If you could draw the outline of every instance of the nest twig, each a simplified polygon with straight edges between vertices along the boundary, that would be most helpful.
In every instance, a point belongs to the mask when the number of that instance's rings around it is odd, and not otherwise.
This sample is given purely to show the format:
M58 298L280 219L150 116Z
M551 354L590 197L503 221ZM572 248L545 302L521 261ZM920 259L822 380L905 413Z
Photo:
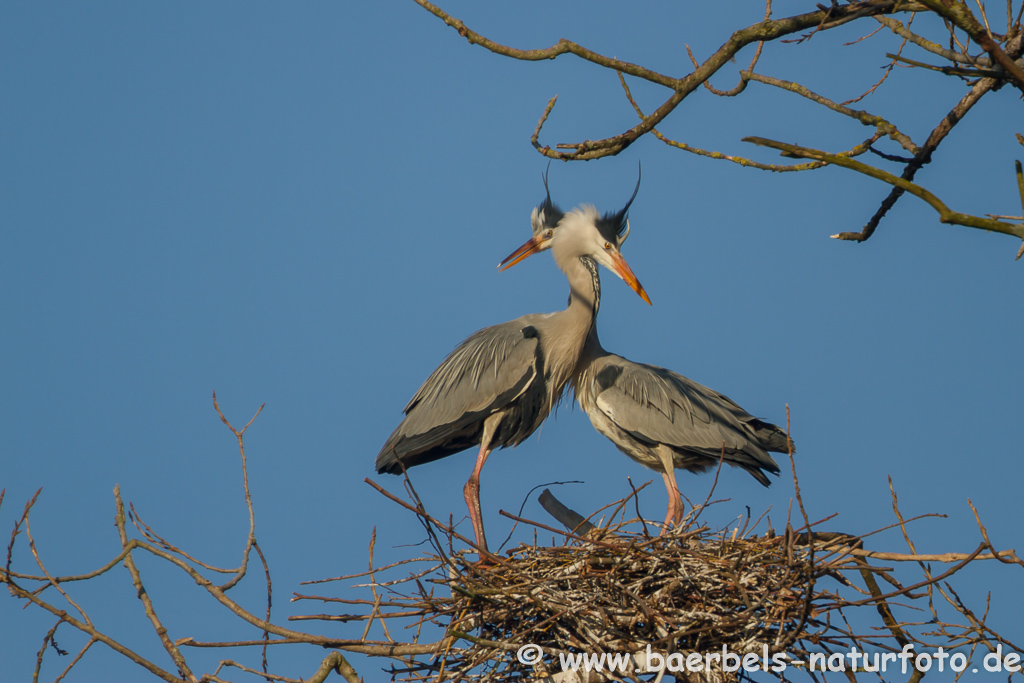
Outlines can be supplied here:
M410 486L415 505L402 503L448 543L413 561L419 568L407 576L383 582L378 569L374 577L375 600L357 601L371 609L364 615L346 615L344 619L387 622L394 634L396 619L415 629L417 639L426 626L443 630L444 649L427 656L411 657L389 671L395 681L657 680L656 668L668 662L700 662L701 672L674 673L678 680L732 681L756 668L779 679L789 667L804 668L849 651L899 652L906 647L968 646L982 641L980 631L955 638L926 638L921 629L894 616L894 602L932 601L928 588L978 558L1021 563L1011 550L998 553L983 543L974 553L933 556L865 551L861 537L788 527L784 533L700 527L696 515L670 533L652 538L638 520L623 519L628 499L618 502L619 520L599 528L558 503L547 490L545 508L553 511L569 530L561 533L547 525L504 514L539 529L558 532L562 541L549 545L524 543L484 562L474 562L470 549L457 551L451 528L426 514ZM891 569L868 564L876 556L891 562L931 560L955 565L945 573L905 587L890 574ZM866 637L847 625L847 612L869 606L884 622ZM620 653L605 669L584 675L581 658L603 653ZM580 671L566 670L566 661L580 663ZM893 586L884 594L875 577ZM947 635L960 627L941 622ZM326 599L322 596L297 595L295 599ZM406 562L389 571L409 571ZM329 619L325 614L305 618ZM853 584L858 575L864 587Z
M639 486L626 498L597 511L608 521L598 524L564 507L547 491L540 501L567 531L502 512L516 521L511 538L533 529L531 540L501 554L482 553L452 527L435 519L425 509L407 477L407 500L369 482L388 498L413 513L424 530L428 551L386 566L374 566L375 532L370 542L368 570L357 575L312 581L305 585L366 577L355 589L369 594L295 595L293 601L314 600L342 610L289 617L294 622L341 625L344 633L318 633L283 626L272 619L270 572L257 543L241 429L235 427L217 410L238 441L250 525L241 566L227 569L204 563L143 522L115 488L115 525L122 549L99 569L62 576L47 569L34 540L29 516L40 495L32 496L15 522L0 569L0 581L15 598L56 618L37 653L33 681L52 659L79 650L54 680L62 680L100 642L163 681L218 682L230 671L247 679L319 683L339 675L351 683L361 680L343 652L390 659L392 679L404 681L661 681L668 677L686 681L791 680L802 671L818 682L823 671L841 671L851 681L859 671L884 672L887 657L892 678L917 682L926 670L963 672L971 663L990 670L991 659L1005 648L1007 666L1024 648L998 633L989 620L989 602L977 609L966 604L948 579L980 559L1024 567L1014 550L997 551L972 504L981 539L972 553L923 554L910 539L909 525L924 516L905 518L890 482L893 514L910 553L865 550L863 540L884 529L857 536L822 530L831 517L812 523L802 500L792 458L794 494L802 525L777 534L761 526L766 516L715 530L699 522L712 497L694 507L684 524L654 539L639 514ZM147 649L134 649L92 621L86 608L72 597L80 583L105 576L125 564L141 604L173 667L164 666ZM161 607L145 587L153 565L185 573L205 596L263 635L257 639L205 641L190 635L202 621L174 625L175 637L160 619ZM290 645L331 649L312 675L302 679L272 673L266 653ZM261 556L267 605L257 613L227 594L246 577L250 552ZM212 673L199 673L197 651L212 648L252 654L245 663L223 656ZM25 538L35 571L23 569L15 559L19 538ZM551 545L538 544L541 533L553 533ZM870 561L910 565L881 568ZM910 566L920 571L908 580Z

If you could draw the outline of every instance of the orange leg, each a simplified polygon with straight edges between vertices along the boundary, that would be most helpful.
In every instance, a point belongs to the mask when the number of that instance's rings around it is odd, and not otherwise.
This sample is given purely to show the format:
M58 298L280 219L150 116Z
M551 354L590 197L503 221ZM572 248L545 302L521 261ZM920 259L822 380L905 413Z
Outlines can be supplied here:
M475 535L478 548L483 554L488 552L484 529L479 495L480 487L480 475L483 467L491 451L490 445L497 427L503 416L502 412L490 416L485 422L481 440L480 449L474 469L464 488L464 495L468 508Z
M662 475L665 483L668 497L668 508L663 528L660 535L664 535L673 525L678 525L683 519L683 507L676 480L672 453L664 446L660 446L657 451L663 467Z
M665 481L668 498L668 507L663 529L662 535L671 527L680 523L683 517L683 507L680 494L673 474L662 474Z
M475 532L477 547L484 552L488 551L483 524L479 493L480 486L479 481L482 468L490 452L483 444L478 456L476 465L471 476L464 487L464 496L468 507L471 520Z

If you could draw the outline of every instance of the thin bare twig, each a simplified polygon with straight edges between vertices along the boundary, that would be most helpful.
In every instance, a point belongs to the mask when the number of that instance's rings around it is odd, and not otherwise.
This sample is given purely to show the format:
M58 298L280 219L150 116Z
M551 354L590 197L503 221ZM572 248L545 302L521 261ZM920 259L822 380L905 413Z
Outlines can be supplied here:
M882 170L852 159L814 149L801 147L757 137L747 137L744 141L773 148L795 156L823 161L847 168L890 184L896 188L919 197L935 209L939 214L940 222L959 225L1006 234L1024 239L1024 225L983 218L950 210L945 204L929 191L903 178L897 177ZM842 233L832 237L839 239L846 239Z

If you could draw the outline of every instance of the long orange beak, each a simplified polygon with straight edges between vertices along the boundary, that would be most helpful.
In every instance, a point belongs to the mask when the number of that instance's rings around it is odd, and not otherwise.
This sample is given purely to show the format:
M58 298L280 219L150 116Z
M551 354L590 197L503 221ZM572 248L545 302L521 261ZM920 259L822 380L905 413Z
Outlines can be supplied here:
M538 252L543 241L537 237L533 237L499 263L499 270L502 271L510 268L533 254Z
M615 272L645 301L650 305L653 305L648 295L630 267L620 253L611 253Z

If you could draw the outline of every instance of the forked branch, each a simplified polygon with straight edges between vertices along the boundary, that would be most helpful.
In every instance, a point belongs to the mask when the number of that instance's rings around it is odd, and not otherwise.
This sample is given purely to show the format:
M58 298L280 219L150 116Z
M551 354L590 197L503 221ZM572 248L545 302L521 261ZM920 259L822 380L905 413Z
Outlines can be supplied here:
M889 184L901 190L919 197L937 211L941 222L1001 233L1024 239L1024 223L1012 223L997 219L981 217L954 211L932 193L921 186L877 168L851 158L822 151L758 137L746 137L744 141L779 150L786 155L826 162L838 166L849 169ZM843 238L840 234L832 238Z

